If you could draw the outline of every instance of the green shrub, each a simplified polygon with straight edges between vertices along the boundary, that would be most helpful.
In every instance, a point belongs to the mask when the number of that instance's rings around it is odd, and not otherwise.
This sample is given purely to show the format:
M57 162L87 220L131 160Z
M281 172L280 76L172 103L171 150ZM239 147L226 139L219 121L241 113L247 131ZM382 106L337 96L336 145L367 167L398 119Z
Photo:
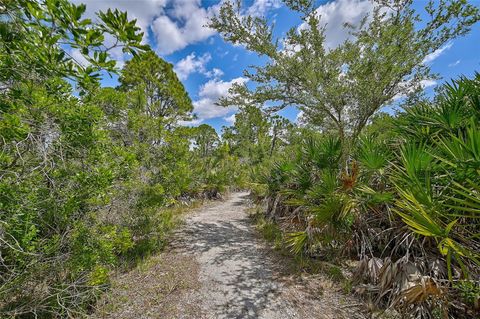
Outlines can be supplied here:
M263 216L261 216L256 219L256 226L266 240L272 243L273 243L276 248L280 248L282 246L283 242L283 235L281 230L274 222L266 220Z

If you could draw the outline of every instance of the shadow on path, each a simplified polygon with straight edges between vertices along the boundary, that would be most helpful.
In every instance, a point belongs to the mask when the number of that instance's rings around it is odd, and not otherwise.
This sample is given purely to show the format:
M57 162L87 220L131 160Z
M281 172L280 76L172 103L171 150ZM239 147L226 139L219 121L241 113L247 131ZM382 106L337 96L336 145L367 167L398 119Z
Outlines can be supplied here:
M144 265L116 277L112 291L104 298L92 318L107 319L152 319L165 318L188 319L253 318L270 319L327 319L366 318L354 300L345 296L330 282L320 275L307 275L296 272L286 257L275 254L258 235L257 231L252 226L246 212L248 198L245 193L234 193L229 200L207 204L187 217L184 225L176 231L169 250L148 259Z
M284 291L289 289L288 281L292 279L285 266L285 261L276 261L272 258L271 250L260 240L245 211L248 198L246 193L235 193L230 199L223 202L203 209L187 219L185 226L179 233L179 237L174 244L174 249L179 252L190 255L194 255L201 266L199 278L201 285L200 290L194 293L193 298L201 301L204 314L202 318L261 318L268 319L295 318L332 318L324 315L307 315L298 308L310 308L311 304L319 302L317 293L303 293L297 298L285 298L281 296ZM287 293L295 295L303 288L302 282L296 278L295 291Z
M242 210L247 199L244 195L207 210L200 215L193 218L186 228L182 230L182 241L180 249L197 255L203 265L201 281L205 281L206 302L209 311L214 313L216 318L259 318L261 313L268 305L273 306L272 301L278 293L277 273L274 266L265 256L267 252L259 243L247 215Z

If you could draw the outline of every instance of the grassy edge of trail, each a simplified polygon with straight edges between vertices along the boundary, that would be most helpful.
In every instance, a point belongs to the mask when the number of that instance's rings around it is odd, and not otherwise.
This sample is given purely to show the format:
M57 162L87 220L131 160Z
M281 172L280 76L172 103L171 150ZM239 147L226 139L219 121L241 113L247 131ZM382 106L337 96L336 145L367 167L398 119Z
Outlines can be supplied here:
M103 287L95 302L87 313L82 315L87 318L131 318L136 318L137 313L129 310L144 308L152 312L172 316L180 310L173 306L183 294L178 293L198 286L198 266L194 258L190 256L182 256L170 252L168 247L171 242L173 233L184 224L185 216L204 206L214 202L223 200L229 196L229 192L225 192L216 199L207 199L199 198L170 207L159 209L158 215L163 216L162 225L163 230L159 235L159 243L157 248L142 255L131 256L129 260L124 260L121 265L113 269L108 286ZM197 310L195 305L184 305L184 311L189 311L193 313Z

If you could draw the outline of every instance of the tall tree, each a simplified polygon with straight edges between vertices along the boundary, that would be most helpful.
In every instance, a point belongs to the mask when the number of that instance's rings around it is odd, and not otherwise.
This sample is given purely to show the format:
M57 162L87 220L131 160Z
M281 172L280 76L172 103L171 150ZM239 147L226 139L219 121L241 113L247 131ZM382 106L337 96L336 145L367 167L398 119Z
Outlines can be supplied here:
M424 61L426 57L456 37L465 35L480 18L479 9L463 0L429 1L426 7L428 18L424 19L413 9L411 0L376 0L372 14L364 18L359 26L348 26L353 37L335 48L327 48L325 41L325 28L311 1L289 0L287 6L304 14L302 25L289 30L284 38L275 39L273 26L266 19L242 15L239 3L226 2L222 6L219 14L211 20L210 26L220 32L224 39L235 44L241 44L267 59L266 65L253 67L253 71L245 71L245 75L258 85L251 91L244 85L237 84L231 89L232 96L220 100L220 105L238 105L244 103L262 104L268 101L275 101L279 103L275 110L291 105L297 106L303 113L306 120L324 130L334 130L346 141L355 140L373 114L393 101L396 97L404 95L411 96L419 93L425 80L436 78Z
M277 115L274 115L269 118L269 121L271 128L270 132L271 136L271 141L270 145L269 156L272 157L274 153L280 146L288 143L288 139L292 130L294 126L289 120L281 116Z
M211 155L216 148L219 144L219 137L217 133L214 128L207 124L203 124L197 127L191 129L194 131L192 132L194 145L200 156L200 157L204 158Z
M235 121L233 126L223 128L222 138L229 143L232 152L239 157L245 162L252 164L258 164L270 157L278 150L281 145L287 143L287 137L293 126L289 120L278 115L270 115L260 108L256 106L247 104L240 107L239 111L235 116Z
M191 112L193 108L191 101L183 85L179 80L171 64L158 57L153 51L148 51L135 57L126 63L119 80L121 84L120 88L125 91L135 92L138 105L147 116L161 118L165 124L173 124L180 120L187 120L191 119Z

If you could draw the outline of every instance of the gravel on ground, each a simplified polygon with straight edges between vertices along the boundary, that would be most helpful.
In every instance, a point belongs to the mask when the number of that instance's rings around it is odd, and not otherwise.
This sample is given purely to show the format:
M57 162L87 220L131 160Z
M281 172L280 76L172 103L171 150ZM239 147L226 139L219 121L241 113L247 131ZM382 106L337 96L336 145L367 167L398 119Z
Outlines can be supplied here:
M187 216L183 225L175 233L171 244L166 252L152 258L147 265L120 276L116 280L111 293L102 301L94 318L183 318L187 319L246 318L279 319L302 318L309 319L366 318L363 305L353 297L343 293L342 289L325 276L308 274L294 271L285 258L274 253L256 231L247 213L248 194L239 192L220 202L212 202L196 210Z

